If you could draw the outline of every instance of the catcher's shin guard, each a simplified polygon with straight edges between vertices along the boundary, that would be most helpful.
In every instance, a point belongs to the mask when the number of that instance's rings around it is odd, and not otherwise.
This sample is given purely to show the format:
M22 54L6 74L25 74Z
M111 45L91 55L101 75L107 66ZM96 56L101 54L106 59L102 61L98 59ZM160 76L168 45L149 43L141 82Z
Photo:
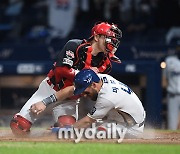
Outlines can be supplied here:
M18 137L26 137L28 134L29 136L30 130L32 123L23 117L19 115L15 115L12 119L10 123L10 126L13 134Z
M57 127L67 127L73 125L76 121L75 117L70 115L61 115L63 116L59 116L58 119L58 120L55 126L55 127L59 126Z

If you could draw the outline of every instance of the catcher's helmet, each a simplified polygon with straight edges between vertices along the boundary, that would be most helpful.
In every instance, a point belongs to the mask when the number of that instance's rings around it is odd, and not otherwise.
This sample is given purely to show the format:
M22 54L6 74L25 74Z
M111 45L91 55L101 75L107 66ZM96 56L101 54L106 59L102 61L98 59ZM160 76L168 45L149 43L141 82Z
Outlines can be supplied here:
M94 71L90 69L84 69L80 71L80 73L79 71L75 77L74 81L75 87L74 95L78 95L82 93L89 85L91 85L92 82L94 82L98 83L100 80L100 79Z
M92 28L91 35L90 39L94 37L96 35L104 35L106 37L105 41L106 45L106 49L108 52L112 52L115 48L116 51L120 43L120 39L122 36L122 31L114 24L110 24L106 22L102 22L100 23L94 24L96 25Z

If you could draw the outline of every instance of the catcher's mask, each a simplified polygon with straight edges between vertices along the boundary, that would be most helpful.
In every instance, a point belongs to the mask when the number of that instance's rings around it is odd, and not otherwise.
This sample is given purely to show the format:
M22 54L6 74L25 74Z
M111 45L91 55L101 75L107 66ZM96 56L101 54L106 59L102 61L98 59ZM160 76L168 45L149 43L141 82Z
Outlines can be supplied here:
M100 80L100 79L94 71L90 69L84 69L79 72L77 74L74 79L75 90L74 91L74 95L78 95L80 94L89 86L94 82L98 83Z
M102 22L100 23L94 24L96 25L92 28L91 37L88 39L92 39L95 35L103 35L105 36L105 40L106 50L108 52L113 52L113 54L114 54L119 46L120 42L120 40L122 37L122 31L117 27L118 26L114 24L110 24L106 22Z

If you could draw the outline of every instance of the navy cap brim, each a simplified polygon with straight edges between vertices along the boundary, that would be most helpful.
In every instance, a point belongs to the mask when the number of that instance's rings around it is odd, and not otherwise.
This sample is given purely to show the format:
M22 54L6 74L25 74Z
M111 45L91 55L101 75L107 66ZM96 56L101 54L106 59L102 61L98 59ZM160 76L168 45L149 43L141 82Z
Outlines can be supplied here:
M75 86L74 95L79 95L85 91L85 90L89 85L87 87L77 88Z

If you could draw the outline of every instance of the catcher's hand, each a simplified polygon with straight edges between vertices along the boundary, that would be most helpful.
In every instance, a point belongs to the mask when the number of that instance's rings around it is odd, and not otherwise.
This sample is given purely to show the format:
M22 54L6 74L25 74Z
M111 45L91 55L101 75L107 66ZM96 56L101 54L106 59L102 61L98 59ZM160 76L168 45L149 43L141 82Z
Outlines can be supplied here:
M39 114L42 112L46 109L46 107L43 102L39 101L41 102L34 103L36 104L31 105L30 110L31 112L38 115Z

